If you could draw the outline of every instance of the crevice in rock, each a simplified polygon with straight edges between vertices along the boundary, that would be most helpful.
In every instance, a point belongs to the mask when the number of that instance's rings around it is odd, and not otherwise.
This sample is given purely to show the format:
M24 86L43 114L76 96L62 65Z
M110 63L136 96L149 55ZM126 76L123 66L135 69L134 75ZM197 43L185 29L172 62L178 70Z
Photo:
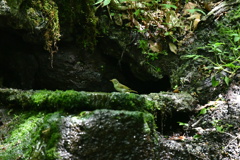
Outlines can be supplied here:
M134 76L134 75L131 71L130 66L125 64L122 70L123 70L124 73L123 74L126 78L126 79L131 87L132 88L138 91L139 94L146 94L153 93L157 93L161 91L167 91L171 90L170 77L166 75L161 79L151 80L154 78L145 78L149 80L142 81L144 80L140 80ZM150 76L152 75L147 75L146 73L146 76Z
M60 49L59 53L54 56L54 68L50 68L45 65L50 65L48 53L42 50L40 46L26 42L24 40L21 36L14 32L10 31L0 30L0 32L3 37L0 41L3 46L0 53L0 76L1 82L0 86L9 88L28 89L48 89L52 90L59 89L68 90L72 89L79 90L86 90L90 83L91 85L88 91L99 91L114 92L115 90L109 80L116 78L122 83L136 91L140 94L156 93L162 91L167 91L171 90L170 79L168 75L164 76L161 80L154 77L147 72L143 71L145 77L144 80L137 78L131 69L131 60L126 57L120 63L117 58L97 52L93 55L89 55L88 59L84 58L85 55L81 54L82 58L79 58L79 54L77 50ZM94 73L100 75L100 78L94 81L86 80ZM99 64L93 65L91 59L99 60ZM60 74L63 68L66 70L66 74L61 77ZM102 87L91 87L95 84ZM81 59L86 59L83 63ZM86 81L86 85L81 84ZM79 77L75 78L77 74ZM77 86L74 88L75 83ZM88 75L88 70L90 70ZM87 76L82 77L83 75Z
M138 80L134 77L128 76L132 78L129 79L135 79L137 80L132 80L130 84L131 84L131 86L138 91L138 93L142 94L157 93L163 91L168 91L171 89L170 85L169 78L168 76L164 76L161 80L153 81L142 81Z
M128 63L124 62L119 63L117 59L110 56L105 55L104 57L108 60L109 64L115 67L116 71L114 73L110 73L109 76L111 75L110 80L111 78L115 78L117 79L123 84L129 87L134 90L136 90L139 94L143 94L156 93L163 91L170 91L171 89L170 79L168 75L163 76L163 78L161 79L157 79L152 77L152 75L147 75L147 73L146 72L146 80L145 81L141 80L134 76L134 73L132 73L130 65ZM148 78L147 78L148 76L150 77Z
M183 135L184 133L184 129L183 131L184 126L179 125L179 123L177 122L188 123L190 119L190 113L182 112L177 112L175 111L170 114L171 113L163 113L160 111L158 111L157 114L156 125L157 123L157 131L164 135L166 135L171 136L176 134Z

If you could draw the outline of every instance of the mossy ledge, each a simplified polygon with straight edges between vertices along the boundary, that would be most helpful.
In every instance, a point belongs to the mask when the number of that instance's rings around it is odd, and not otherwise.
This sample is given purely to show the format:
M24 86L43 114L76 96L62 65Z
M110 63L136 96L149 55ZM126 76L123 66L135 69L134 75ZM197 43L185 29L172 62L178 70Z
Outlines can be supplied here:
M110 93L96 92L87 92L81 91L81 92L70 90L64 91L56 90L58 91L40 90L35 91L31 90L26 91L15 89L0 89L0 103L6 107L10 108L21 109L44 110L52 112L61 110L74 112L75 111L88 111L98 109L111 109L118 110L141 111L149 111L151 112L157 110L166 110L170 111L174 110L191 111L197 102L195 98L190 95L186 93L179 93L177 94L169 92L154 93L147 95L141 95L130 93L122 93L114 92Z
M0 148L3 152L0 152L0 160L27 159L41 160L43 159L54 160L58 158L57 148L57 144L61 136L60 133L59 127L62 114L59 112L50 113L38 112L40 113L35 112L31 112L23 112L16 114L11 120L11 121L2 126L1 125L1 130L0 135L3 137L0 141L1 143Z

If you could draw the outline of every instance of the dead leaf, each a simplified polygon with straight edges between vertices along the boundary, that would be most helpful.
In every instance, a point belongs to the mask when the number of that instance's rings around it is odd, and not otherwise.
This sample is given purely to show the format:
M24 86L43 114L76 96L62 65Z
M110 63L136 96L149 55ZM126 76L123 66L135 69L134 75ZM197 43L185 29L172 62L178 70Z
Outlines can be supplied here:
M185 5L183 9L184 13L183 12L183 16L191 13L188 12L189 9L193 9L198 5L191 2L189 2L186 4Z
M196 29L198 24L201 20L200 21L201 14L200 14L196 12L189 17L186 19L194 19L193 26L193 30L195 30Z
M162 47L160 43L154 42L150 40L151 41L148 41L150 48L153 52L161 52L162 51Z
M200 21L200 19L195 19L193 25L193 30L195 30L196 29L198 24Z
M200 21L201 14L197 13L197 15L194 21L193 26L193 30L195 30L196 29L198 24L201 20Z
M201 14L195 12L195 14L192 14L190 17L186 18L191 20L194 19L198 19L196 18L200 19L199 14L201 17Z
M169 47L172 52L176 54L177 54L177 46L172 43L169 43Z
M177 24L179 20L177 15L174 11L170 11L166 13L166 22L169 29L174 28L172 27L176 26L176 24Z
M178 89L174 89L173 93L180 93L180 90Z

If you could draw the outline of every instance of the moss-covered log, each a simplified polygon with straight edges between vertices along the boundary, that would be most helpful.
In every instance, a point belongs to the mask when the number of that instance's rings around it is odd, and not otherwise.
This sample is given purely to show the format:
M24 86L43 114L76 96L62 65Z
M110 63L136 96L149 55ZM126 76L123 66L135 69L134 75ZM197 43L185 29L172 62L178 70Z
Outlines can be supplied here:
M196 104L196 100L190 95L186 93L169 93L171 92L154 93L147 95L141 95L129 93L119 93L115 92L111 93L93 92L79 92L71 90L65 91L53 91L43 90L35 91L31 90L27 91L14 89L0 89L0 102L6 107L24 109L44 110L53 111L59 110L72 111L79 111L101 109L114 109L119 110L142 111L146 110L149 111L160 110L162 109L170 111L175 110L186 110L191 111Z

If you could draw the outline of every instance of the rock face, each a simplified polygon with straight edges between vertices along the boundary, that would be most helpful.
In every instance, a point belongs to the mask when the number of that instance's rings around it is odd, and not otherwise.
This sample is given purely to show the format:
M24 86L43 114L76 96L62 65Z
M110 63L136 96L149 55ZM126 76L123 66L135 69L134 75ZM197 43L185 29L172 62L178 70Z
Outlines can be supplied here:
M5 110L1 110L1 115L0 134L4 141L1 145L0 159L15 159L19 157L26 159L30 157L34 159L95 159L96 155L100 159L175 159L179 160L192 159L239 159L239 123L240 104L239 102L240 90L239 84L233 83L227 93L221 96L227 99L233 97L230 101L218 100L196 108L196 112L206 108L206 112L194 116L186 123L181 132L174 134L171 133L176 131L173 127L172 132L166 136L161 135L156 129L160 121L156 122L154 116L157 112L157 107L165 116L174 112L192 112L191 104L195 103L189 99L190 95L177 95L186 98L180 99L174 99L178 96L169 97L170 93L161 94L145 95L146 100L155 102L147 104L154 106L151 114L145 111L137 111L143 103L132 103L141 100L131 94L114 93L110 96L105 94L99 97L105 97L112 98L112 102L108 105L115 109L95 109L88 107L82 107L85 105L99 107L103 101L97 102L96 94L92 93L79 93L75 91L68 92L52 91L45 91L33 93L36 91L1 90L1 106L5 106ZM66 111L76 113L69 115L65 112L55 112L54 110L65 110L57 107L67 107ZM29 113L29 107L34 111L38 107L40 111ZM84 94L89 97L87 99L81 98ZM14 112L15 118L11 118L11 112ZM86 102L77 104L76 100ZM74 102L70 110L70 102ZM166 130L169 126L161 126ZM4 100L11 102L7 105ZM123 108L116 109L122 104ZM129 109L135 109L132 111L125 111ZM189 105L188 109L183 107ZM19 106L23 106L23 111ZM7 108L11 108L11 110L6 110ZM32 108L28 105L32 104Z
M240 113L240 100L239 102L240 89L239 84L233 83L230 87L226 94L222 95L224 99L225 98L230 101L218 100L220 101L212 101L205 105L200 107L205 110L206 108L207 112L198 116L194 117L189 121L188 125L185 129L186 137L182 137L178 135L170 137L168 140L161 140L160 144L161 148L160 150L166 150L171 147L171 152L161 152L159 156L163 159L176 159L180 160L189 159L199 159L203 160L208 159L239 159L239 154L240 150L239 141ZM235 100L238 96L238 101ZM194 139L189 138L193 136Z
M1 27L0 31L2 35L1 41L1 52L0 56L1 68L2 85L6 87L29 89L47 88L50 89L71 89L80 90L103 91L110 91L110 83L107 83L113 76L106 77L105 75L108 70L108 63L102 55L97 53L91 55L90 48L88 51L84 50L79 42L80 47L76 47L76 40L77 36L71 36L73 28L69 28L69 24L77 23L81 21L81 25L85 25L89 22L83 18L91 18L91 14L94 14L92 6L89 9L88 5L92 5L93 1L83 2L75 6L76 8L76 12L85 12L90 16L76 17L75 18L71 10L66 10L77 2L66 2L68 6L64 4L64 1L57 4L53 1L19 1L15 3L11 3L10 1L1 1L0 15ZM62 36L63 46L59 42L57 47L56 44L60 36L60 29L59 31L60 22L62 26ZM82 33L73 33L84 39L85 33L87 34L88 30ZM94 38L92 30L89 38L93 37L91 41L93 44ZM89 31L93 22L87 26ZM57 7L62 14L58 16L58 12ZM70 20L76 19L76 22L68 21ZM67 26L69 30L63 28ZM113 72L114 67L110 68ZM59 20L61 17L61 23Z
M0 55L0 75L2 83L1 86L7 87L27 89L60 89L65 90L69 89L89 91L101 91L108 92L114 90L109 80L114 78L136 90L140 93L149 93L153 92L166 91L176 87L182 90L195 93L201 98L201 103L206 103L210 97L213 98L224 89L221 87L211 87L211 80L215 76L218 81L224 82L220 80L226 76L231 76L224 70L223 72L210 75L204 75L201 71L205 69L202 65L209 64L209 61L202 61L202 59L186 60L180 58L186 54L197 54L203 55L210 52L208 48L200 50L195 49L206 45L205 35L209 33L208 42L214 41L210 38L218 36L218 39L222 39L223 34L215 35L215 32L220 30L221 27L214 23L210 32L203 24L212 20L217 17L214 13L207 16L206 20L199 25L199 29L196 35L188 37L190 33L183 38L188 39L180 43L182 48L179 47L179 53L175 54L170 51L175 47L169 49L167 39L158 40L156 36L148 40L147 35L155 33L156 30L145 35L136 31L131 28L120 27L116 25L116 20L112 20L105 9L95 11L93 7L94 1L82 1L81 3L76 0L70 3L63 1L38 1L34 2L30 1L19 1L16 3L2 0L0 11L0 32L2 36L0 41L2 45ZM147 52L142 43L147 41L153 50L163 51L169 55ZM228 21L234 26L235 19L232 19ZM237 1L224 6L237 5ZM219 53L211 54L210 60ZM221 3L222 8L226 11L229 7L224 7ZM151 41L156 40L156 44Z
M82 117L67 117L63 118L62 123L61 132L62 136L58 147L59 151L60 159L66 160L70 159L74 160L81 159L87 159L92 160L97 159L101 160L108 159L124 159L128 160L141 159L154 159L155 155L154 146L157 141L157 137L154 131L154 119L151 114L136 112L117 111L109 110L97 110L91 113L85 113L86 118Z
M104 16L99 17L99 31L101 32L109 21L112 25L106 35L96 38L96 22L95 12L92 6L93 1L83 2L72 1L71 3L49 1L49 2L42 1L30 2L19 1L16 3L11 3L7 1L1 1L0 19L1 23L0 30L2 37L0 41L2 45L0 55L0 76L2 80L2 86L7 87L27 89L60 89L65 90L69 89L91 91L112 91L114 90L109 80L114 78L118 78L123 83L131 86L141 93L159 92L161 90L166 90L170 88L169 78L167 73L164 74L156 72L150 65L143 63L144 57L136 45L131 45L138 41L134 38L139 34L131 35L131 30L126 32L115 28L113 22L108 20L104 21ZM51 17L52 21L48 21L51 11L56 14ZM57 43L60 34L59 27L61 28L61 40ZM40 6L49 7L49 10L42 9ZM160 64L169 64L166 59ZM88 17L83 16L79 13L86 13ZM130 39L135 39L131 44ZM96 46L95 40L99 41ZM57 16L57 10L60 15ZM82 26L88 26L87 29ZM165 85L160 84L165 83Z
M156 127L154 115L159 111L164 114L171 114L171 112L191 112L196 101L193 97L186 93L180 93L173 95L175 93L162 93L146 95L140 95L129 93L100 93L69 91L49 91L45 90L39 91L28 90L28 91L13 89L0 89L0 106L5 109L0 110L1 116L0 135L7 140L3 143L3 147L8 146L3 154L0 153L0 159L14 159L19 156L22 158L53 159L95 159L96 155L100 159L156 159L159 152L158 145L160 137L156 131ZM19 116L15 119L11 119L11 110L18 111ZM21 139L18 146L13 149L12 146L16 144ZM12 134L7 132L11 128ZM33 110L30 114L29 110Z

